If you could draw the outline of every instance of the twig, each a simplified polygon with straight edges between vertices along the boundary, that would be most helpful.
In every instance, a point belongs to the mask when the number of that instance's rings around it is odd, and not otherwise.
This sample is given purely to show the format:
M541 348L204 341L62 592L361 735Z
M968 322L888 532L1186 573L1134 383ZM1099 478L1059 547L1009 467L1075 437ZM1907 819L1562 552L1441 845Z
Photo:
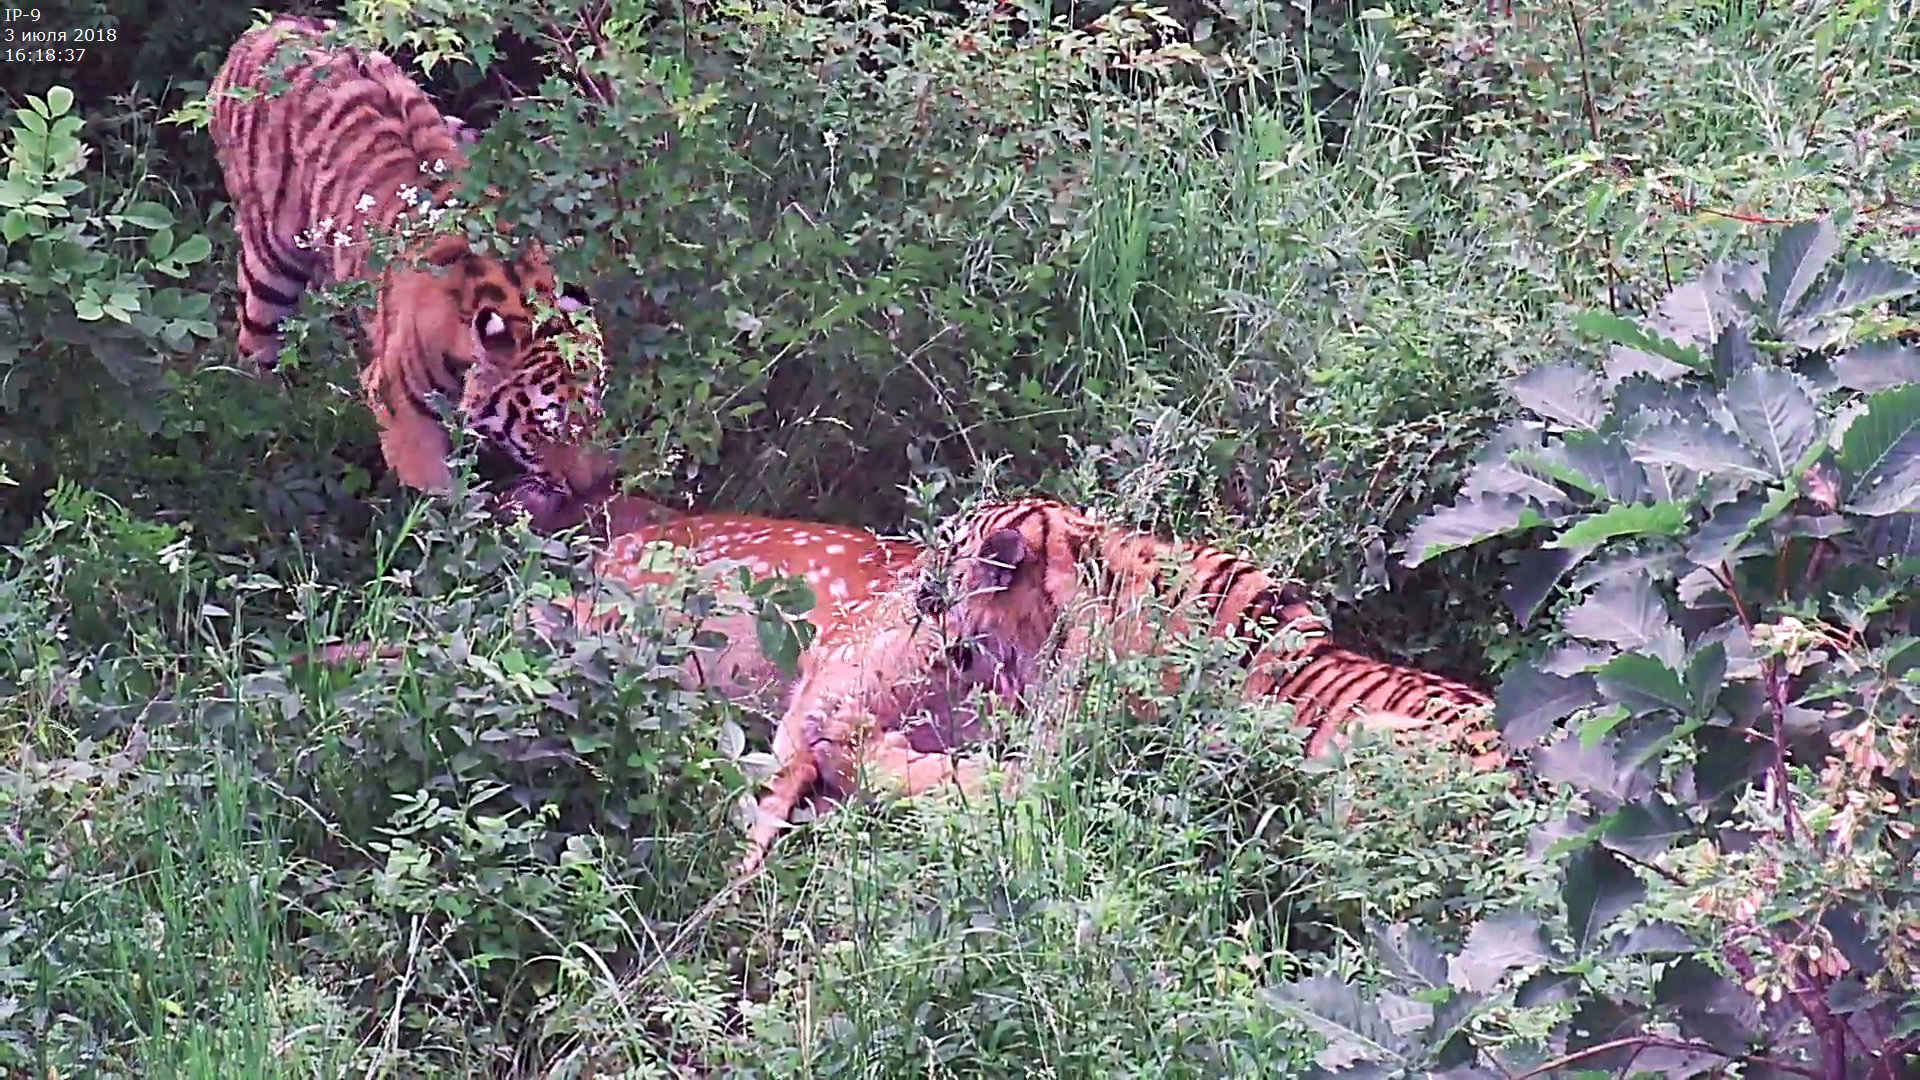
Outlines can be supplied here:
M1568 0L1567 8L1574 33L1577 50L1579 55L1584 107L1591 140L1596 147L1603 145L1590 73L1590 62L1584 36L1584 28L1578 11L1577 0ZM1618 315L1618 280L1613 258L1610 234L1603 234L1602 239L1608 289L1609 310Z
M1731 1061L1764 1065L1782 1071L1816 1079L1821 1075L1811 1069L1759 1055L1747 1055L1736 1058L1706 1043L1646 1035L1624 1037L1581 1049L1546 1062L1514 1077L1513 1080L1529 1080L1533 1077L1549 1074L1590 1057L1614 1050L1630 1047L1641 1049L1652 1047L1688 1050L1708 1054Z

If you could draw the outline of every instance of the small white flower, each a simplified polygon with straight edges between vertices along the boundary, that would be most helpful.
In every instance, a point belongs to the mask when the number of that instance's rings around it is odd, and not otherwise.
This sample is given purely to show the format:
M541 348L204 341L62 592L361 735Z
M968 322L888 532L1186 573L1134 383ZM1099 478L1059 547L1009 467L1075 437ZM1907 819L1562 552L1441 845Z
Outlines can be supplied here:
M417 201L420 194L419 189L411 185L404 185L399 188L398 194L400 198L404 203L411 204Z
M371 210L375 204L375 198L369 193L363 193L355 205L356 212L364 214Z
M344 232L336 231L333 235L333 239L335 246L343 247L349 245L351 241L350 237Z
M438 174L444 174L446 170L444 161L440 159L436 159L433 164L432 169L433 173Z
M297 248L304 250L310 249L312 246L311 238L304 232L295 235L294 241Z
M839 140L839 136L837 132L829 131L823 135L825 145L830 149L837 147Z
M334 228L334 217L328 216L321 221L317 227L317 232L324 233Z

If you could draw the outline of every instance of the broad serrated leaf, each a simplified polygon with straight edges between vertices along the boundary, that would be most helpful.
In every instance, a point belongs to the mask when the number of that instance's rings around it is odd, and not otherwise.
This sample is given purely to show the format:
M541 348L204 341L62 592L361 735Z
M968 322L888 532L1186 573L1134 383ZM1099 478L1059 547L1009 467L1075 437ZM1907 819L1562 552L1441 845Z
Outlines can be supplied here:
M1576 957L1586 957L1593 951L1613 921L1645 896L1645 887L1620 858L1604 847L1587 847L1571 856L1567 863L1562 894Z
M1874 393L1843 436L1837 460L1850 479L1847 510L1878 517L1920 508L1920 384Z
M1627 653L1613 659L1595 675L1597 687L1604 700L1623 704L1636 716L1662 709L1670 709L1685 715L1691 715L1691 702L1678 674L1655 658L1637 653Z
M1591 547L1577 550L1555 549L1531 550L1515 553L1505 582L1502 587L1502 595L1519 624L1524 627L1530 623L1555 585L1566 572L1592 552Z
M1664 602L1646 576L1630 575L1604 582L1563 617L1562 626L1568 633L1592 641L1607 642L1625 650L1642 649L1672 626Z
M1483 919L1473 926L1460 953L1448 961L1449 979L1453 986L1475 993L1484 993L1494 988L1506 973L1520 967L1547 962L1552 958L1544 931L1538 918L1524 912L1510 911Z
M1327 1043L1316 1059L1323 1067L1336 1070L1359 1062L1409 1064L1404 1057L1407 1041L1392 1031L1376 1007L1362 999L1353 987L1333 976L1322 975L1267 989L1261 993L1268 1003L1323 1037Z
M1778 368L1752 367L1737 376L1722 394L1722 400L1739 433L1758 450L1776 480L1786 478L1818 435L1815 403L1795 374Z
M1643 797L1652 788L1653 778L1648 770L1635 766L1623 766L1617 757L1617 739L1605 739L1594 745L1583 744L1579 738L1568 735L1536 751L1532 759L1537 773L1548 779L1573 786L1608 809Z
M1723 385L1741 373L1753 368L1758 361L1758 355L1745 328L1737 324L1725 327L1712 345L1712 369L1717 382Z
M1851 262L1844 266L1790 315L1788 321L1795 324L1810 324L1829 316L1905 295L1920 289L1920 276L1885 261L1869 259Z
M1617 652L1612 649L1580 643L1571 643L1554 647L1539 662L1540 669L1554 675L1567 676L1590 672L1604 666Z
M1840 237L1829 219L1821 218L1785 229L1779 235L1767 261L1764 304L1777 324L1785 322L1800 299L1818 278L1840 246Z
M1668 956L1695 952L1700 946L1678 927L1668 923L1649 923L1639 927L1613 942L1604 952L1610 958L1633 956Z
M1539 742L1556 723L1584 707L1598 703L1597 692L1592 676L1583 674L1564 676L1552 674L1523 663L1510 667L1497 690L1494 718L1504 740L1517 747L1527 747Z
M1617 503L1637 502L1648 493L1644 469L1632 457L1624 443L1617 436L1588 433L1575 433L1535 450L1515 450L1510 459L1520 467L1540 473L1596 498Z
M1674 841L1690 832L1690 822L1671 807L1655 798L1648 798L1621 807L1609 815L1602 842L1607 846L1644 861L1651 861L1667 851Z
M1406 543L1407 565L1412 567L1445 552L1478 543L1494 537L1533 528L1548 523L1526 500L1510 496L1498 498L1458 500L1451 506L1435 510L1418 521L1413 528Z
M1714 567L1727 560L1763 525L1785 511L1796 497L1789 489L1775 489L1766 493L1753 493L1715 508L1709 518L1696 532L1687 550L1687 559L1700 567Z
M1698 959L1686 958L1673 963L1662 975L1654 989L1654 1000L1657 1005L1676 1011L1681 1032L1691 1038L1703 1040L1725 1054L1736 1057L1747 1052L1756 1038L1761 1012L1758 1001L1734 983Z
M1573 324L1577 330L1607 342L1623 346L1626 350L1663 358L1683 368L1704 372L1708 367L1697 347L1671 340L1628 319L1598 311L1585 311L1573 317Z
M1520 405L1540 416L1583 431L1596 431L1606 417L1605 395L1599 380L1592 372L1573 364L1548 364L1531 370L1509 383L1509 390Z
M1649 504L1619 505L1578 520L1544 546L1551 548L1570 548L1593 547L1622 536L1673 536L1685 530L1688 519L1686 507L1673 501Z
M1724 683L1727 669L1727 651L1723 643L1714 641L1705 644L1696 651L1689 661L1685 677L1685 691L1693 703L1692 716L1700 720L1709 715Z
M1729 475L1755 480L1772 480L1773 475L1762 458L1735 433L1700 419L1674 419L1652 423L1638 431L1628 443L1633 457L1644 464L1668 465L1707 475Z
M1682 551L1670 540L1653 540L1632 550L1622 550L1582 564L1569 583L1569 588L1575 592L1584 592L1602 582L1634 575L1645 576L1657 581L1673 580L1684 566Z
M1835 378L1844 386L1858 391L1871 392L1920 383L1920 349L1893 341L1881 341L1862 345L1834 359L1831 366Z
M1447 962L1432 939L1423 930L1404 923L1386 925L1375 922L1369 924L1370 935L1380 963L1384 970L1420 988L1447 986Z

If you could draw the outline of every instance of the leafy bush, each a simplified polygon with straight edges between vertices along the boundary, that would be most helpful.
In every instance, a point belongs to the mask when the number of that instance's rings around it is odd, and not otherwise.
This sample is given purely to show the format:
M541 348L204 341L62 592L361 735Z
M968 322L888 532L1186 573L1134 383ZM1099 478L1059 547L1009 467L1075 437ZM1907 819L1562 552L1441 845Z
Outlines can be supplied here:
M1594 314L1581 324L1615 342L1597 371L1578 361L1539 367L1510 384L1527 413L1490 442L1454 504L1422 518L1405 545L1413 562L1500 535L1542 536L1514 558L1504 592L1518 622L1551 606L1559 644L1511 670L1498 693L1501 729L1543 775L1578 792L1585 808L1540 837L1562 867L1564 925L1514 910L1478 923L1451 958L1416 931L1384 928L1376 937L1394 993L1369 1004L1336 980L1295 984L1282 992L1292 1008L1330 1033L1327 1067L1442 1069L1476 1063L1691 1075L1733 1062L1820 1077L1905 1075L1920 1044L1920 891L1910 874L1916 856L1914 725L1920 700L1920 350L1888 337L1883 302L1920 290L1920 276L1882 261L1838 259L1843 234L1825 219L1781 232L1766 260L1723 262L1669 294L1642 323ZM1408 998L1417 994L1432 1012L1411 1029L1389 1023Z

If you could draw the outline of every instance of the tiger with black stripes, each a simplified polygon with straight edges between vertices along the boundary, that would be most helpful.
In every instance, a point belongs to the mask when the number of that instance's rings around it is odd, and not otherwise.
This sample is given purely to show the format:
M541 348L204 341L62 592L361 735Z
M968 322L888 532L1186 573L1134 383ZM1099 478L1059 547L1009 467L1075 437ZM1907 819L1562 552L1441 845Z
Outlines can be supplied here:
M558 288L548 257L536 239L511 260L474 250L462 233L426 232L376 272L369 264L370 237L430 227L447 211L467 165L460 124L448 120L398 65L378 52L331 42L334 21L282 15L248 31L232 47L210 90L212 133L240 240L237 350L265 371L276 365L282 321L308 286L371 279L377 284L373 311L361 316L371 347L359 381L378 422L383 456L403 484L440 492L450 487L449 442L430 399L435 395L456 406L471 426L539 482L583 501L607 494L613 479L612 457L590 444L591 427L599 419L605 357L582 291Z
M1028 686L1049 655L1082 656L1099 632L1118 655L1154 654L1189 625L1196 604L1211 636L1254 636L1256 641L1243 658L1247 697L1269 696L1292 704L1298 722L1310 729L1307 753L1323 753L1350 722L1426 736L1466 749L1478 769L1500 768L1508 760L1489 724L1492 698L1477 687L1419 669L1385 662L1335 645L1301 589L1281 582L1245 558L1203 544L1174 542L1106 523L1054 500L1031 498L981 507L952 523L956 540L943 547L919 586L919 609L944 619L946 633L969 644L1005 671L1001 683ZM1173 617L1157 628L1147 614L1147 600L1157 600L1171 606ZM1257 640L1270 630L1290 627L1293 632Z

